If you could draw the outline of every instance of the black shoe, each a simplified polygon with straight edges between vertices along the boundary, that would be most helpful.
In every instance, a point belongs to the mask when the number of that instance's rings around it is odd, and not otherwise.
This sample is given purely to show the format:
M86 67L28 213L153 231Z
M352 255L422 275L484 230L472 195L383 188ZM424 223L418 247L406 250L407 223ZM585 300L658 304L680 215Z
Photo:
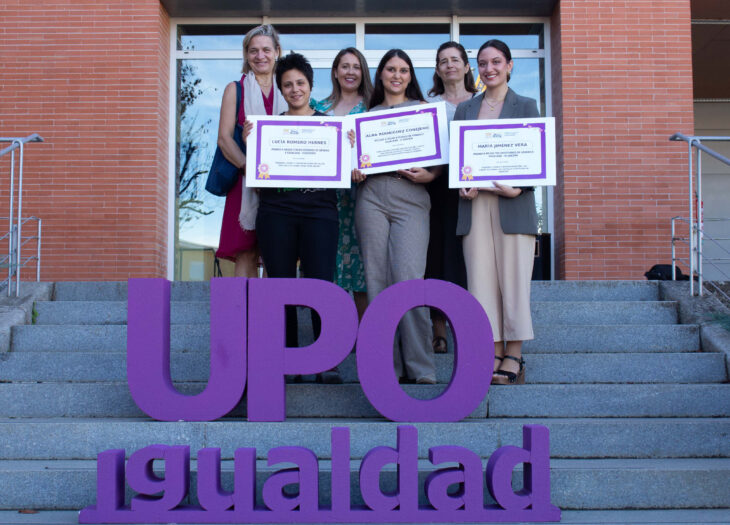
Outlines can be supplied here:
M501 369L494 373L492 383L495 384L525 384L525 362L522 357L518 358L507 355L503 359L509 359L519 363L519 368L517 372L506 371Z

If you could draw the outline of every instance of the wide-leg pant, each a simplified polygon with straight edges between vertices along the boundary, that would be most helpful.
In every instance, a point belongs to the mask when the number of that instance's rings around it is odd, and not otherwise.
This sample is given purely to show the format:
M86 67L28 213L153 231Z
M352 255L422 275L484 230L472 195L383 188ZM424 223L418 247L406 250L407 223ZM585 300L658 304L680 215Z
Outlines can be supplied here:
M405 179L388 175L375 175L368 178L358 189L355 215L357 233L363 260L368 297L371 302L379 293L392 284L407 280L424 278L429 237L429 220L430 200L425 187ZM397 342L394 346L394 364L396 375L403 376L404 369L409 378L416 380L426 378L435 380L435 368L431 345L431 324L427 308L417 308L406 313L399 325L400 351Z
M520 341L534 339L530 308L530 288L534 259L535 235L504 234L501 227L498 204L498 197L487 192L480 192L477 198L472 201L471 230L463 239L464 254L467 271L468 290L479 301L489 317L495 341Z

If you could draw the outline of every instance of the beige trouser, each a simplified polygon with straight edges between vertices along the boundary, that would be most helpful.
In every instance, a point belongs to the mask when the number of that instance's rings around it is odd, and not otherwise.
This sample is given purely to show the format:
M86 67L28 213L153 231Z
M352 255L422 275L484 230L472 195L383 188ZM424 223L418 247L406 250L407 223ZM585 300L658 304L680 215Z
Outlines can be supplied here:
M471 230L464 238L463 247L467 273L468 290L481 304L489 318L493 333L494 341L521 341L534 339L530 308L530 287L534 258L535 236L520 234L504 234L501 228L498 205L498 197L482 190L472 202Z

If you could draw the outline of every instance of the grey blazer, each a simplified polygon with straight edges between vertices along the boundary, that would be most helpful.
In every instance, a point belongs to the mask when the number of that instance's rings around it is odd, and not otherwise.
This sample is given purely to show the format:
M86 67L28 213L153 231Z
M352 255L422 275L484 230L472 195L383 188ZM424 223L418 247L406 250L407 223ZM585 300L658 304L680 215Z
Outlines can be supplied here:
M515 198L498 197L499 204L500 222L503 232L507 234L537 234L537 215L535 205L534 188L523 188L523 192ZM499 118L536 118L540 117L535 99L521 96L509 88ZM483 93L458 105L455 113L454 120L477 120L484 93ZM465 235L469 233L471 225L471 200L459 199L458 218L456 235Z

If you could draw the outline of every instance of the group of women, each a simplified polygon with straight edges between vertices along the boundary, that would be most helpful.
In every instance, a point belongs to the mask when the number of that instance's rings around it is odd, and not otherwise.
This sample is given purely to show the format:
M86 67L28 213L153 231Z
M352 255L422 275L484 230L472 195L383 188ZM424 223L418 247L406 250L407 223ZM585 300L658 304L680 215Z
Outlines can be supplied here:
M268 277L295 277L297 264L305 277L332 280L353 293L361 316L369 300L395 282L426 277L444 279L468 288L487 312L494 336L495 364L491 383L511 384L524 382L523 341L533 338L529 303L534 244L537 224L533 189L496 184L492 187L449 190L447 166L405 169L368 176L354 169L352 190L312 189L262 189L258 194L245 186L242 176L247 158L232 138L238 126L243 126L244 143L251 128L246 115L343 115L445 101L448 119L462 120L539 117L536 102L507 88L513 64L509 47L499 40L489 40L479 50L476 61L485 90L478 95L464 47L455 42L445 42L437 51L433 86L424 98L410 58L403 50L391 49L381 59L371 85L366 58L355 48L344 49L337 54L331 69L332 93L322 101L310 101L314 73L306 58L294 52L282 58L278 35L271 25L261 25L248 32L243 41L242 102L238 110L235 82L226 87L222 102L218 144L228 160L240 169L239 182L226 197L218 256L235 261L236 276L256 277L259 253ZM401 321L394 347L394 368L401 381L433 385L436 381L434 352L447 352L446 321L441 313L421 308L409 311ZM296 311L287 311L287 346L297 346ZM342 382L335 368L319 377L322 382ZM315 336L319 329L319 318L313 314Z

